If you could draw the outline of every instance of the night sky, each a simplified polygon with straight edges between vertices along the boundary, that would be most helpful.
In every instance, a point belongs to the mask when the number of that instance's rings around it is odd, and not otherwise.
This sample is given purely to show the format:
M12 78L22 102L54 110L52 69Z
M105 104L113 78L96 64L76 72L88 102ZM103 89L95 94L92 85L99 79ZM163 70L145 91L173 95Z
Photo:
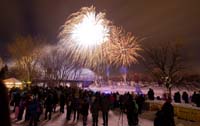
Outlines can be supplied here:
M196 69L200 71L200 57L197 55L200 54L200 0L168 0L164 1L160 0L0 0L0 44L1 56L5 58L8 56L4 53L6 50L6 46L15 36L20 34L25 35L42 36L40 37L45 38L50 42L58 42L57 35L58 35L60 26L65 22L67 17L73 12L75 12L84 6L89 6L94 5L98 11L106 12L108 19L114 22L115 25L124 27L126 31L130 31L137 37L145 38L144 43L167 41L182 40L187 43L186 51L190 57L188 63L190 63L191 67Z

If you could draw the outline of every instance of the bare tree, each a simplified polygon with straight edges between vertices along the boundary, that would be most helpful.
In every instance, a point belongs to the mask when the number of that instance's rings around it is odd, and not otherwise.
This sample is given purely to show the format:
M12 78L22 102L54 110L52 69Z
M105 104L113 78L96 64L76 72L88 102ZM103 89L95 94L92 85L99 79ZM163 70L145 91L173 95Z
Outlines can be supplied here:
M182 79L183 79L181 75L185 67L184 64L183 51L183 45L177 42L165 42L167 43L162 43L158 45L152 46L150 46L146 48L144 48L144 50L146 57L144 62L146 67L148 68L156 79L158 81L159 81L166 86L166 87L169 91L170 97L171 95L171 88L176 85L181 83Z
M79 75L78 73L78 69L81 67L78 67L78 64L71 63L70 58L63 52L58 49L58 48L50 46L47 46L43 49L49 51L44 52L42 56L40 58L40 66L42 69L44 74L43 79L47 81L49 86L54 86L55 84L51 84L51 83L53 79L56 83L57 86L58 85L60 84L60 80L65 80L70 78L73 79L77 79L75 78ZM73 77L72 75L73 72Z
M8 50L10 53L12 57L15 64L14 68L16 72L20 73L21 74L17 74L20 79L27 81L31 81L36 75L38 70L37 69L36 70L38 61L40 54L41 56L41 51L40 51L42 44L43 46L44 41L40 39L34 38L33 38L30 36L22 37L24 36L17 36L14 41L10 44L8 46Z

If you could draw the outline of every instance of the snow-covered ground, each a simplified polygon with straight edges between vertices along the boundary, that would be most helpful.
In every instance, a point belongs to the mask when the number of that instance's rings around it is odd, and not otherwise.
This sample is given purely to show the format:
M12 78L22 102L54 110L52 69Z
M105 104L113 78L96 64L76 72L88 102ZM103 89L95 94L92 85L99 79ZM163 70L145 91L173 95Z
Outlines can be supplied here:
M57 112L52 114L52 119L50 120L44 120L44 115L43 113L40 119L41 120L38 125L41 126L83 126L82 119L82 117L80 117L80 120L77 120L73 121L73 114L71 115L71 119L70 121L66 121L66 110L64 114L58 113L59 109L57 106ZM108 124L110 126L128 126L128 124L126 114L120 114L120 111L116 110L117 111L109 111L108 119L109 117ZM26 123L24 120L20 121L16 121L18 120L14 119L14 115L12 112L11 116L12 122L12 126L27 126L29 122L27 121ZM137 126L153 126L153 122L154 121L143 118L139 118L139 125ZM92 118L91 113L89 113L87 122L88 126L92 126ZM99 121L98 125L101 126L103 123L102 113L100 111L99 116Z
M82 121L81 119L77 121L77 120L75 121L71 120L67 122L66 119L66 110L64 114L59 113L59 107L57 107L57 112L52 114L52 120L44 120L44 114L42 114L40 121L38 125L41 126L82 126ZM115 110L117 111L109 111L109 120L108 122L109 126L127 126L127 118L125 114L121 115L120 115L119 111ZM155 111L145 111L139 118L139 125L137 126L153 126L153 121L155 117ZM200 126L200 122L194 122L178 119L176 116L175 119L176 126ZM14 119L14 115L12 112L11 116L12 122L12 126L28 126L28 123L30 122L24 122L24 120L20 121L16 121L18 120ZM88 119L88 126L91 126L92 124L92 118L90 113L89 112ZM102 116L100 112L99 119L99 126L101 126L103 122ZM73 118L73 113L72 116ZM123 118L123 122L122 120Z
M150 88L154 90L154 95L155 97L158 96L162 97L164 93L168 92L167 91L166 88L155 85L153 86L154 85L147 86L143 86L135 85L137 86L121 85L96 85L94 84L89 86L89 89L96 92L96 91L108 93L115 92L119 92L120 94L124 94L126 92L133 92L137 94L137 90L142 90L140 91L144 94L148 94L147 93L149 89ZM175 92L179 91L182 94L185 90L189 95L190 97L193 93L193 91L184 89L173 88L172 91L172 96Z

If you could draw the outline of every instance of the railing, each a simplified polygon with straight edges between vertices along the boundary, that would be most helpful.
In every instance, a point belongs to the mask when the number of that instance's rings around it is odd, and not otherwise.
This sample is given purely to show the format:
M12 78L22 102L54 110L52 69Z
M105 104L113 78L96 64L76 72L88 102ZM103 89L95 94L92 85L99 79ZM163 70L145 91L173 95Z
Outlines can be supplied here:
M174 112L177 117L181 119L183 119L191 121L196 121L200 122L200 108L193 106L190 104L173 103L172 103L174 107ZM160 110L162 106L164 103L164 101L147 101L146 103L148 107L148 110L153 111Z

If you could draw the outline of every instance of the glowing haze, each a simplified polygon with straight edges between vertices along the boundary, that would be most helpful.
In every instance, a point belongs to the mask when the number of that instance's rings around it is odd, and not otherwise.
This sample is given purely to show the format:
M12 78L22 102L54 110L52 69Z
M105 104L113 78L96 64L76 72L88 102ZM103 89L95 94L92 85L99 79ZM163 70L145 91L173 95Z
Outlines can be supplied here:
M108 27L103 24L103 19L98 19L96 16L95 12L87 12L84 16L81 22L73 26L75 27L72 30L72 34L71 36L74 41L80 46L94 46L99 45L107 41L108 41L109 31Z

